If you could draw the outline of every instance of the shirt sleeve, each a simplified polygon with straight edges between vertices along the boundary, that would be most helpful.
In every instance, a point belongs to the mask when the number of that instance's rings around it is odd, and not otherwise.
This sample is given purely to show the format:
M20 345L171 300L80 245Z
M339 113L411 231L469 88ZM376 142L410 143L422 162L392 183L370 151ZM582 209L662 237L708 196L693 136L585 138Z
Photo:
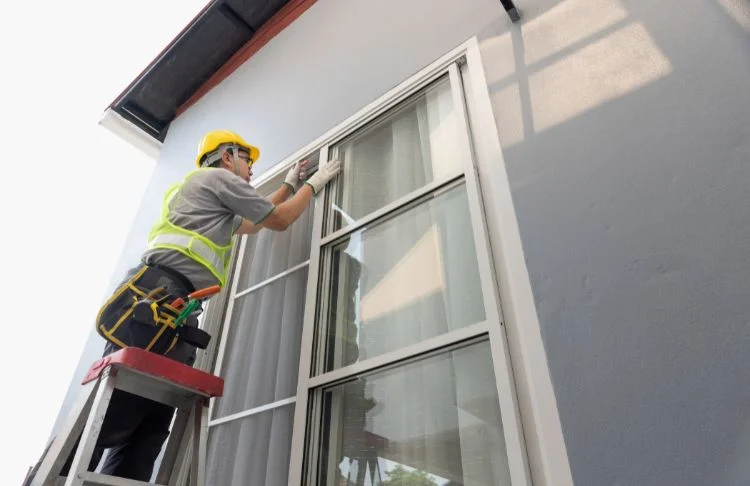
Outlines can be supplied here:
M228 171L221 169L217 170L216 185L216 195L223 205L239 216L249 220L254 224L259 224L276 208L270 201L259 194L256 189L243 180L243 179Z

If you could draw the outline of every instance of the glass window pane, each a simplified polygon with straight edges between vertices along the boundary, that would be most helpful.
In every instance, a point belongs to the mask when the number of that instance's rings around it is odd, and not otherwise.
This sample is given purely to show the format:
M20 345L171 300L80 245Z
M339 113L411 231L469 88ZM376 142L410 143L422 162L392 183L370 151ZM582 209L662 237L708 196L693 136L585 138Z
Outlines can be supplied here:
M313 205L310 205L295 223L284 232L268 231L264 230L257 234L248 237L239 277L238 291L251 287L309 259L313 220Z
M314 485L370 485L389 484L506 486L510 484L507 456L495 379L488 342L483 342L389 370L363 377L323 391L323 414L317 476Z
M215 400L215 419L224 416L294 396L296 392L300 346L306 289L307 269L303 268L260 289L238 298L235 303L222 371L225 382L224 396Z
M396 200L433 181L443 178L460 169L462 160L458 146L457 127L449 81L444 79L335 147L343 166L333 207L334 229L338 229Z
M465 186L459 185L386 221L352 233L344 242L332 247L332 267L327 316L323 318L325 352L321 369L328 371L482 321L485 317L480 281Z
M206 485L211 486L283 485L287 483L291 445L294 411L294 405L292 404L245 418L210 427L208 445Z

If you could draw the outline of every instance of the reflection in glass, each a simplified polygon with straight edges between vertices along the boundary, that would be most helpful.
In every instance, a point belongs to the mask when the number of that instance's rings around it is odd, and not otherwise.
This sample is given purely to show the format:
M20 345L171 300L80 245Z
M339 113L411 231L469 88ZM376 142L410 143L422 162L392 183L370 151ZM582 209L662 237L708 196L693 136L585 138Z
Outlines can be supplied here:
M317 485L454 485L510 485L507 458L496 385L488 342L483 342L332 387L323 391L323 413L317 478L311 483Z
M334 229L338 229L433 181L446 177L461 167L461 159L458 147L457 128L449 81L444 79L335 147L343 166L334 203Z
M325 349L322 371L328 371L482 321L485 317L477 262L465 186L460 185L410 209L390 220L355 232L347 240L333 247L330 297L325 322Z

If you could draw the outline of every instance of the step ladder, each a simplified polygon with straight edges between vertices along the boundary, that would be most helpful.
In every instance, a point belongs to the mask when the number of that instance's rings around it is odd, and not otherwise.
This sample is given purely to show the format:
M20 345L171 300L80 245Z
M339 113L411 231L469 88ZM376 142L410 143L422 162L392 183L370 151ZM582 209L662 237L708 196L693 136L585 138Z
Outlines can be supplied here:
M223 395L223 379L159 355L136 348L125 348L97 361L92 365L83 381L84 389L58 436L50 445L30 486L87 486L91 485L122 486L135 486L151 484L87 471L112 393L118 389L175 407L177 412L156 478L156 485L173 486L177 484L180 467L190 444L192 444L192 458L190 462L190 486L203 486L205 480L208 404L209 398ZM63 478L58 476L80 435L81 439L67 477Z

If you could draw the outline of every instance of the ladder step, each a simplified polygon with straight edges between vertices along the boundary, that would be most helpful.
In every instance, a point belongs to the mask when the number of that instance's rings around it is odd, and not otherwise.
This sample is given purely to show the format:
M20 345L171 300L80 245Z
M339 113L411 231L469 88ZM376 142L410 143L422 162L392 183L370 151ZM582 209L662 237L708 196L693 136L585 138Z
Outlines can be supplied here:
M106 475L90 472L86 472L81 475L84 486L165 486L152 483ZM63 482L59 482L58 485L64 484L64 478L61 478Z

